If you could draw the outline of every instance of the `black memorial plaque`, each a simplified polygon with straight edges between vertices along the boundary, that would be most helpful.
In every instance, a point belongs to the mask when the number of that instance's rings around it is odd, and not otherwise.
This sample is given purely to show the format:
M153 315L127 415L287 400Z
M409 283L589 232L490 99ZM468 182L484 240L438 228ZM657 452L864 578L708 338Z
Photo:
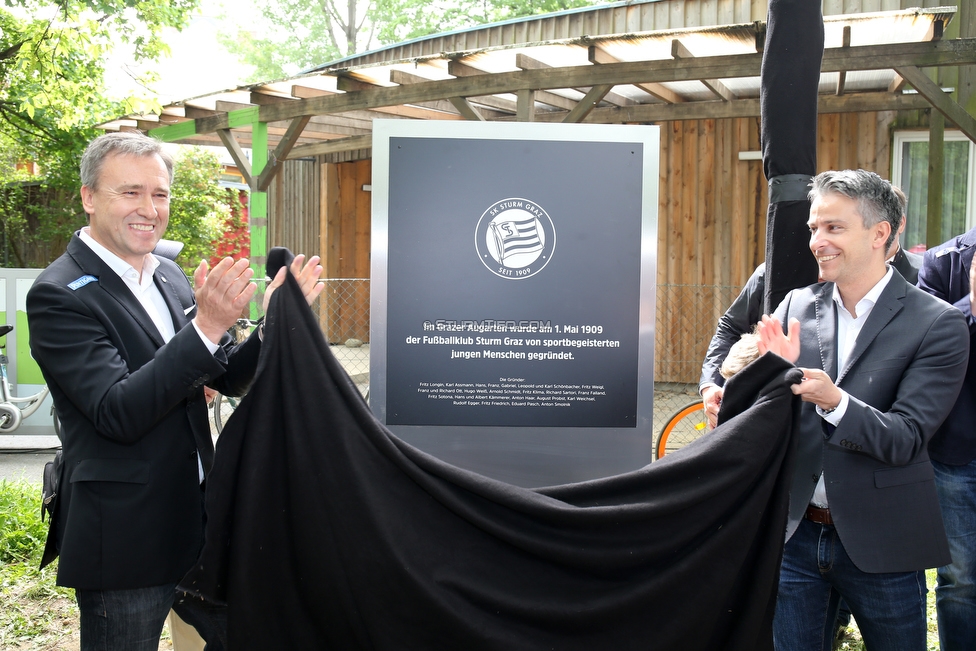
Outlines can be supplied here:
M389 166L386 423L390 425L538 427L636 427L637 420L639 315L641 270L643 143L390 137Z
M397 121L374 122L371 275L370 406L392 432L407 442L451 464L522 486L542 486L607 476L637 468L651 461L653 406L653 369L659 132L657 126Z

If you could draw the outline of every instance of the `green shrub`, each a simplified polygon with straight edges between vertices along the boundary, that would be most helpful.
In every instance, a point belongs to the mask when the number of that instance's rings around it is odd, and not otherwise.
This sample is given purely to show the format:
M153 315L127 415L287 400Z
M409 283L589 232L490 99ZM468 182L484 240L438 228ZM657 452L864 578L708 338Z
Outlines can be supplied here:
M48 522L42 522L40 516L41 490L40 486L24 482L12 482L0 479L0 563L39 563L48 531Z

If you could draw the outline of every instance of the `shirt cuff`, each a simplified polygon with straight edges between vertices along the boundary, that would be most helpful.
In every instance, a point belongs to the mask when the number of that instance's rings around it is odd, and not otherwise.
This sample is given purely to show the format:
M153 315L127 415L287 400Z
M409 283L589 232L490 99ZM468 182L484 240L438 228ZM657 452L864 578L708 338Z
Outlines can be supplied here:
M816 407L817 413L829 423L834 426L838 426L845 413L849 403L849 396L845 391L841 390L841 399L837 406L829 412L826 412L818 406Z
M700 397L703 397L704 390L710 387L718 387L717 383L711 382L706 382L701 384L699 388L699 393Z
M196 323L194 318L191 322L196 332L211 354L215 353L219 347L219 345L212 342L202 331Z

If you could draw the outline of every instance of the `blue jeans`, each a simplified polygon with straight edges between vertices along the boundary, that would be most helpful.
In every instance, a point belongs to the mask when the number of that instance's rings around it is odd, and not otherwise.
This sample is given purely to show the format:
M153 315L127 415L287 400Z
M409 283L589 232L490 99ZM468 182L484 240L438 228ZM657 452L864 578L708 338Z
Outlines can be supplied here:
M175 595L175 584L146 588L119 590L76 590L76 598L79 606L81 627L81 651L157 651L163 623L173 604Z
M950 466L932 461L941 510L949 542L952 564L938 568L938 581L936 595L941 651L971 651L976 649L976 461L960 466Z
M926 585L923 571L900 573L865 573L858 569L849 558L834 527L803 520L785 547L773 626L775 651L830 651L832 642L830 634L841 597L846 601L856 619L866 647L872 651L926 651Z
M79 606L81 627L81 651L157 651L162 627L170 609L175 610L183 620L195 627L207 643L206 651L222 651L226 646L226 616L223 608L204 604L200 601L182 597L178 600L174 583L156 587L121 590L76 590L76 598Z

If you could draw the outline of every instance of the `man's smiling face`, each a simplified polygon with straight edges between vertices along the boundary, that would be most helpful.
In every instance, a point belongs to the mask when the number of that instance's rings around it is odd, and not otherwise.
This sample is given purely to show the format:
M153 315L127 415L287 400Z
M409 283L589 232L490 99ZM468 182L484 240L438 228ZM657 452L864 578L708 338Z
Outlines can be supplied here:
M90 233L93 239L141 272L145 256L151 252L162 237L168 224L169 210L169 176L165 163L158 155L140 156L124 154L111 154L105 158L95 187L82 186L81 192L84 208L90 217Z
M811 206L808 224L811 233L810 248L817 260L820 278L825 281L832 281L841 288L852 283L856 285L880 263L883 270L884 253L883 249L887 232L883 222L867 228L858 210L857 201L836 193L830 193L817 198Z

